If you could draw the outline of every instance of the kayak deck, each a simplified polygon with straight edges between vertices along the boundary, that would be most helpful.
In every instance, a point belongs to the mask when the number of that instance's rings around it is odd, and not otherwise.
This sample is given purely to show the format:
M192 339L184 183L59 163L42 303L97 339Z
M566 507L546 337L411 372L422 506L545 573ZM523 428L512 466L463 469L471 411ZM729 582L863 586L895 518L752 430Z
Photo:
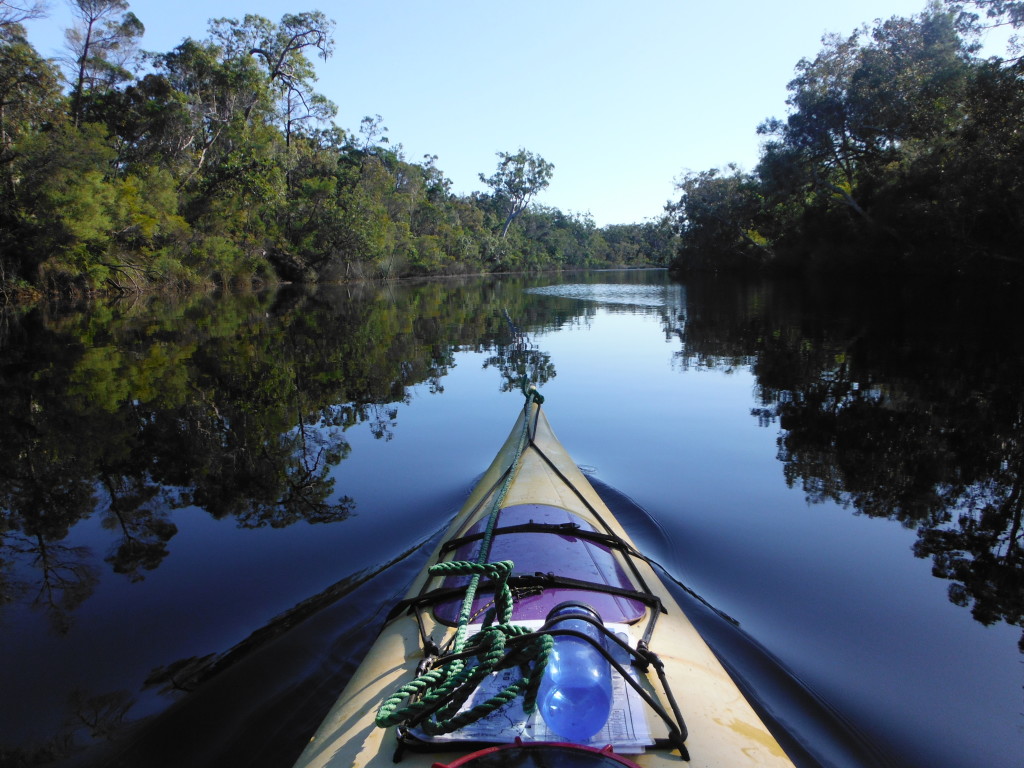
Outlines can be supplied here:
M656 746L628 757L641 766L793 766L786 755L648 563L635 551L630 539L558 441L538 404L528 402L504 445L454 521L429 562L512 560L516 565L509 583L516 598L511 621L539 623L556 603L580 599L596 609L606 624L616 624L633 648L646 645L660 660L671 694L653 669L634 672L643 691L671 715L676 702L684 720L689 764L670 743L676 728L648 712L647 723ZM468 576L432 576L425 570L417 579L295 765L299 766L392 766L398 743L395 727L379 728L373 723L378 707L391 693L414 677L418 665L430 652L445 648L455 637ZM481 745L446 741L435 745L415 737L407 741L428 751L404 750L400 764L417 767L449 762ZM479 622L494 600L494 584L483 583L469 613Z
M579 516L559 507L539 504L522 504L501 509L490 553L491 561L511 560L515 563L514 578L537 573L570 576L575 579L629 591L633 585L609 546L583 536L597 530ZM517 598L512 613L513 621L543 620L557 604L567 601L585 601L608 623L635 622L643 618L646 608L642 602L622 595L569 586L559 586L546 589L536 588ZM469 529L467 538L474 537L455 549L453 560L474 561L478 557L485 521L481 520ZM453 598L435 605L434 616L445 624L456 625L462 599ZM445 577L442 588L465 587L469 581L467 576ZM473 615L482 615L484 608L492 599L482 594L473 603Z

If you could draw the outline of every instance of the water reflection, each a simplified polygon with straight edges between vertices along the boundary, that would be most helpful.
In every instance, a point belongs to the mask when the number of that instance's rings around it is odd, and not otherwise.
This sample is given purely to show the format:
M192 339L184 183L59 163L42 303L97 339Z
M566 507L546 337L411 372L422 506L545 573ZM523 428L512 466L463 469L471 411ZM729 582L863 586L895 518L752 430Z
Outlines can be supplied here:
M178 512L189 508L247 530L342 522L358 511L357 501L336 486L336 467L352 453L345 430L366 423L375 437L389 441L397 426L397 405L408 402L410 388L421 384L438 393L459 349L479 350L499 373L498 387L518 386L523 375L539 385L556 374L548 356L529 340L531 331L551 321L543 303L525 302L522 280L508 279L394 286L326 287L318 291L106 305L64 314L41 310L21 317L5 315L0 375L0 400L5 418L0 421L0 612L28 607L46 615L58 636L68 635L106 571L138 584L174 552ZM66 727L35 753L48 759L67 752L77 736L106 737L132 707L135 698L125 692L91 693L77 689L68 692ZM187 690L210 673L210 656L169 660L154 669L145 684L166 690ZM99 538L81 528L89 520L99 521Z
M1024 319L1001 297L933 292L922 302L892 286L827 286L711 281L669 284L662 273L596 274L566 277L468 279L387 286L332 286L313 291L99 307L67 315L42 311L0 322L0 622L15 635L43 614L53 634L68 636L110 580L141 590L183 553L187 511L245 534L340 522L350 529L366 498L339 484L338 468L353 457L350 428L362 424L381 444L400 434L399 414L415 390L441 394L460 354L472 353L501 391L552 381L558 373L541 335L593 321L598 312L653 315L674 344L676 370L749 368L756 376L758 405L751 416L778 429L777 453L786 482L814 502L832 501L861 514L892 519L916 531L915 555L931 560L935 575L949 581L949 597L984 623L1023 624L1024 562L1022 558ZM50 739L0 752L30 764L69 754L75 741L107 737L132 718L137 698L204 688L225 669L348 594L348 578L271 622L244 624L231 639L177 646L147 663L130 692L118 681L89 690L71 681L60 694L65 725ZM130 634L134 616L121 616L108 634ZM180 589L231 590L234 585L199 585ZM352 615L352 636L358 635L365 616ZM595 378L608 361L593 361Z
M0 424L0 506L3 510L1 605L31 593L33 605L48 612L58 630L66 631L78 606L90 596L100 567L89 547L63 545L74 525L98 512L111 539L103 561L116 573L140 581L167 557L178 529L172 513L186 507L197 507L216 519L233 518L239 528L288 527L299 521L336 524L355 512L357 502L336 488L332 470L350 454L344 431L356 423L369 423L375 436L389 440L396 425L396 404L407 401L410 386L424 383L439 392L456 350L469 347L490 351L485 365L497 368L505 388L518 386L523 375L540 385L556 373L547 355L529 340L530 328L544 323L542 307L525 311L521 282L510 279L485 286L467 282L394 287L330 287L313 294L296 291L180 303L156 301L145 307L114 304L90 312L51 317L39 312L7 323L0 394L6 418Z
M624 307L629 309L656 308L666 311L670 315L681 316L684 312L684 302L685 290L682 285L671 283L664 284L606 283L571 283L543 286L530 289L529 293L536 295L554 296L593 303L604 308Z
M917 531L914 554L932 559L934 576L950 579L949 600L968 608L979 622L1024 625L1024 532L1021 525L1024 506L1024 389L1024 320L1010 297L964 290L903 291L898 286L808 286L782 283L736 284L710 281L688 284L688 321L675 329L683 344L678 358L683 368L751 366L758 383L760 406L752 413L762 424L779 424L778 453L787 484L802 488L811 504L829 500L868 516L889 518Z
M496 368L501 378L501 391L506 392L519 388L524 389L532 384L539 389L543 384L555 377L556 371L548 353L544 352L532 339L528 331L516 324L506 309L504 315L508 331L507 338L498 339L494 345L493 354L485 358L483 368Z

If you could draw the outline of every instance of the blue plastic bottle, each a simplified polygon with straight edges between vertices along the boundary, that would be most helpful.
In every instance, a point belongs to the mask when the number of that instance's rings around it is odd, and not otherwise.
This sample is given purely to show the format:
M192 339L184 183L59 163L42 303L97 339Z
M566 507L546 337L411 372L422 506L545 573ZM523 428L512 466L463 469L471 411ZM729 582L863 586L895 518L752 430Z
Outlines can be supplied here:
M541 714L548 727L561 737L572 742L583 743L589 741L607 723L612 703L611 670L608 660L588 641L568 635L556 635L539 690L538 700ZM548 628L571 629L591 637L603 647L605 638L600 630L584 619L564 618ZM599 614L585 603L567 602L558 605L549 612L548 621L560 616L589 615L601 621Z

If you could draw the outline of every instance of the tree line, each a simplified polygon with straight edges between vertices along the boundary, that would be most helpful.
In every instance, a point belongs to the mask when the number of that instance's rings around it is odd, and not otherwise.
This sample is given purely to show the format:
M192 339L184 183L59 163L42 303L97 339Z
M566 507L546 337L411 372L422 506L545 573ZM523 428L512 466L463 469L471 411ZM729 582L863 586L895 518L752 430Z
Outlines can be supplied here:
M333 123L337 108L316 89L315 60L332 56L334 23L321 12L288 13L276 23L257 15L211 20L205 39L188 38L171 51L158 53L139 50L144 28L125 0L69 0L74 16L61 61L47 60L28 42L24 22L44 14L43 5L29 0L0 0L0 299L36 294L143 290L154 287L250 284L254 281L316 281L551 268L666 264L674 238L666 220L598 228L591 216L528 204L550 181L555 166L530 151L499 152L496 172L480 178L487 191L456 195L433 155L414 163L388 137L380 115L366 117L354 132Z
M982 32L996 26L1017 28L1024 24L1024 2L1006 0L932 1L920 15L877 21L846 36L827 35L817 56L800 60L788 88L788 116L765 120L757 129L764 138L757 167L748 172L735 165L688 174L678 182L679 198L667 207L681 242L672 266L680 273L744 269L1019 274L1024 261L1020 245L1024 231L1024 65L1018 40L1011 38L1007 58L979 56Z

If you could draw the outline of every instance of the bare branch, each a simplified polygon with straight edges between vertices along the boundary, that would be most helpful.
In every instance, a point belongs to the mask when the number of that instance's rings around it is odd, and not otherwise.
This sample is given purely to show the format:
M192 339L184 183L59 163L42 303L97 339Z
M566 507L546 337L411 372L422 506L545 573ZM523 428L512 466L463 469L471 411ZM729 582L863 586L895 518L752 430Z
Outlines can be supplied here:
M15 25L19 25L29 20L45 17L48 10L45 0L0 0L0 31Z

